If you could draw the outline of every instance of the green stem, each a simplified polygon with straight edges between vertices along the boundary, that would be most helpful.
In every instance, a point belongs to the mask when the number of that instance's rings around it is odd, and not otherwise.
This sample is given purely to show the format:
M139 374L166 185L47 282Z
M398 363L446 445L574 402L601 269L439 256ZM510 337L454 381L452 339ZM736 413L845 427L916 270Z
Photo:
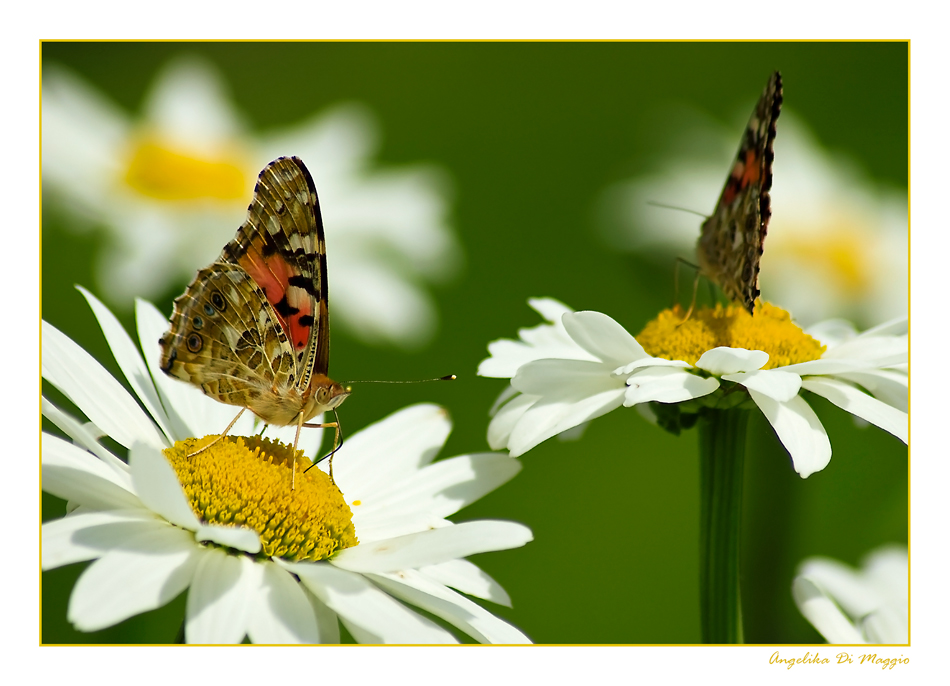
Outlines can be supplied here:
M749 411L737 409L724 410L712 410L702 413L699 423L701 475L700 572L700 594L702 639L704 643L721 644L743 643L739 577L739 548L744 458Z

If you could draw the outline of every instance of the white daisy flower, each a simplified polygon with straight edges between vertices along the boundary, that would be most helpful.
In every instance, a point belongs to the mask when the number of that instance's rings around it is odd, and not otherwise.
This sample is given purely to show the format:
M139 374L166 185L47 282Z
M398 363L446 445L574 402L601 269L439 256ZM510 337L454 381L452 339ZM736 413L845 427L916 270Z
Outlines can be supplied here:
M790 454L795 469L803 478L826 467L831 457L831 443L816 414L799 393L803 389L824 397L836 405L908 442L907 387L907 319L902 318L858 334L843 321L824 323L807 334L793 323L787 313L767 303L760 303L753 319L741 306L706 308L695 311L687 321L679 309L664 311L635 338L613 319L599 312L575 312L551 298L528 301L549 323L518 331L520 340L499 340L489 344L490 357L479 365L480 376L511 378L511 386L499 400L487 434L493 449L506 447L517 457L546 439L622 406L650 404L646 413L671 431L690 424L703 408L724 409L744 404L761 410Z
M262 166L281 155L296 155L304 159L315 178L327 231L328 257L339 324L363 341L413 347L427 343L436 329L437 309L423 282L441 280L456 272L462 251L448 222L450 191L446 173L428 164L380 170L372 161L378 147L378 126L364 105L341 104L292 128L263 135L252 133L229 100L222 77L207 63L194 57L174 61L161 71L147 94L141 116L130 117L77 77L54 65L43 69L42 160L44 198L108 231L108 245L100 256L97 271L102 293L115 294L113 305L124 305L118 294L133 292L154 298L191 279L197 269L213 260L243 221L257 176Z
M426 404L408 407L348 438L334 458L335 487L323 470L297 471L291 491L291 465L309 462L286 447L257 437L235 437L252 429L252 422L240 423L232 435L195 456L187 457L200 440L183 438L222 431L233 411L160 372L156 359L145 360L106 306L84 291L135 397L71 339L43 321L42 377L65 394L89 420L74 418L43 398L43 413L73 441L43 433L42 488L68 502L68 515L42 524L42 568L91 560L71 594L67 617L79 630L94 631L161 606L188 589L184 634L188 643L236 643L247 637L254 643L339 643L341 622L358 642L374 643L457 643L454 633L413 609L419 608L483 643L526 643L526 636L461 593L510 605L501 586L464 557L477 553L519 547L532 539L529 528L513 522L480 520L455 524L446 518L515 476L519 462L501 454L472 454L431 462L450 432L450 423L442 409ZM168 322L149 302L137 302L140 339L152 345ZM130 450L127 464L97 439L104 434ZM312 456L319 450L319 431L305 431L300 442ZM274 433L286 440L286 429Z
M793 597L802 614L830 644L907 644L909 640L908 622L909 594L908 551L904 546L888 545L872 551L863 561L861 568L857 570L836 560L820 557L809 558L802 563L792 586Z
M908 205L906 192L871 182L849 161L825 151L805 124L783 108L774 145L776 158L771 196L772 213L762 261L761 288L765 297L784 304L804 326L841 315L866 324L890 319L907 313L908 283ZM748 108L739 122L729 128L677 112L663 119L673 141L651 172L618 183L604 191L599 210L602 231L609 242L619 249L693 260L701 220L691 213L668 209L660 204L711 213L736 152L738 133L748 117Z

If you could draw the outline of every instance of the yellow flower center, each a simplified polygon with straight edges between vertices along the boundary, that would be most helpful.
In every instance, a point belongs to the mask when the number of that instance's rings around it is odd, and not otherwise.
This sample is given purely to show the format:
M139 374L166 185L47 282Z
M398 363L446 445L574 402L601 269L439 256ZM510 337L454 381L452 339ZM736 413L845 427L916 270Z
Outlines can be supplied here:
M297 450L295 484L291 490L292 448L281 443L257 437L225 437L192 457L187 456L218 437L207 436L201 439L186 439L163 451L176 473L193 510L199 519L208 524L246 526L255 530L260 536L264 555L295 561L324 559L338 551L358 544L350 510L339 490L322 471L315 469L302 473L312 463Z
M637 335L636 339L651 356L674 360L681 360L694 364L705 351L721 346L765 351L770 355L764 370L820 358L825 349L818 341L802 331L800 327L793 323L789 314L780 308L758 300L753 318L741 305L707 307L696 309L684 323L685 312L679 305L663 311Z
M145 136L135 146L131 153L124 181L142 195L159 201L188 201L204 199L229 200L244 198L248 191L244 168L237 154L232 154L216 160L202 158L182 150L176 150L154 137Z

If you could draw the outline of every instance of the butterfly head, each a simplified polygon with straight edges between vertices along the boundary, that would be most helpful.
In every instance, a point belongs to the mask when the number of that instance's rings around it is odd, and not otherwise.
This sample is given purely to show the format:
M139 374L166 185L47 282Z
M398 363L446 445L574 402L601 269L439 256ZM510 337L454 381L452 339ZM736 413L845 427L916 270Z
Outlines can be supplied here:
M331 411L335 410L348 396L351 392L351 387L342 385L325 377L315 384L316 389L312 397L312 401L317 413Z

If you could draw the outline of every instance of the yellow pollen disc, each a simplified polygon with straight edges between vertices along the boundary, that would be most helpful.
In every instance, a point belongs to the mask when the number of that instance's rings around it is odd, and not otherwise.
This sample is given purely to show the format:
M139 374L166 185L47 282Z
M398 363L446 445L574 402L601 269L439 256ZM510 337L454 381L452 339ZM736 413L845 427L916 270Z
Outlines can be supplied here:
M711 349L721 346L765 351L770 355L764 370L820 358L825 349L818 341L802 331L792 320L787 312L768 303L757 301L754 318L742 306L734 305L699 308L684 322L685 311L678 305L662 312L637 335L636 339L651 356L674 360L682 360L694 365L702 354Z
M224 200L241 199L248 193L248 186L243 166L234 154L228 159L209 160L200 158L183 150L175 150L153 137L145 136L132 150L125 176L126 183L144 196L161 201L182 201L206 199Z
M191 458L188 454L209 443L218 436L180 441L163 452L175 470L194 513L206 524L245 526L254 529L260 536L264 554L294 561L324 559L338 551L358 544L350 510L339 490L321 470L315 469L302 473L312 463L297 450L295 485L291 491L291 468L293 457L291 446L257 437L225 437Z

